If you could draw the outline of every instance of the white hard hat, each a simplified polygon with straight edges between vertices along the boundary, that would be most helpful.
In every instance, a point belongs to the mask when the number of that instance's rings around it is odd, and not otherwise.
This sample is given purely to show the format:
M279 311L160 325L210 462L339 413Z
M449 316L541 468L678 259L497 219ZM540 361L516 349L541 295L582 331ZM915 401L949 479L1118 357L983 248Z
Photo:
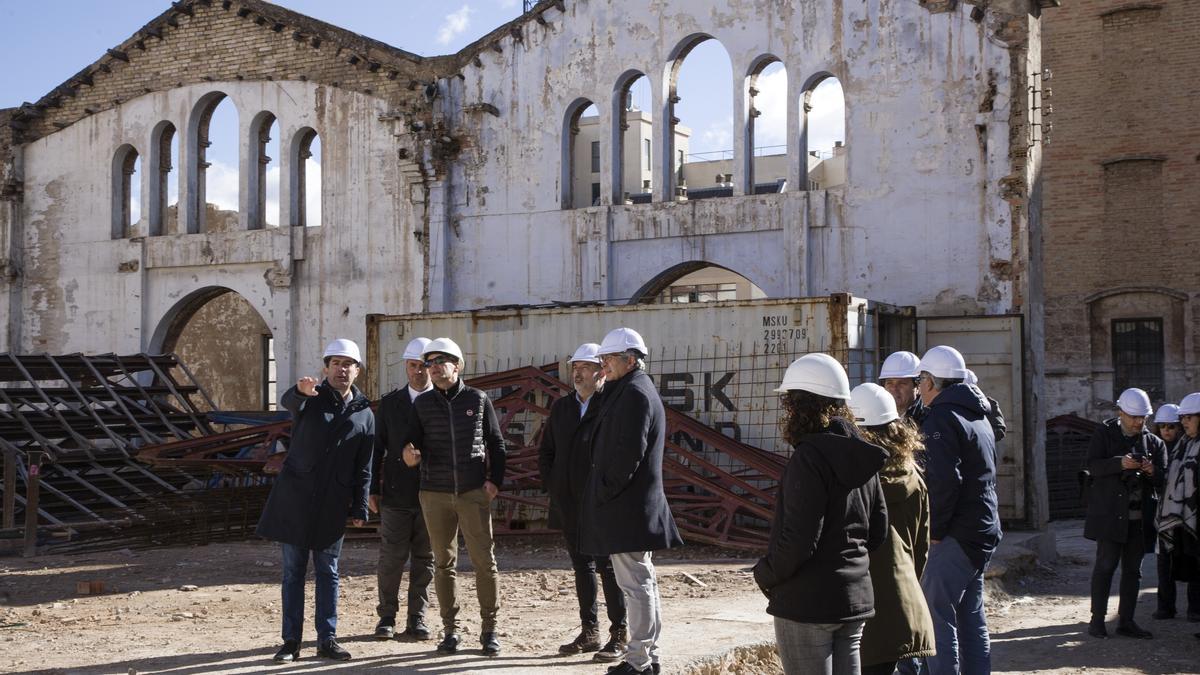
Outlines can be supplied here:
M918 367L920 360L914 353L906 351L898 351L889 355L884 361L877 379L908 378L916 378L919 374Z
M1147 416L1153 413L1150 399L1147 393L1141 389L1137 388L1128 388L1120 394L1116 403L1118 408L1122 411L1131 416Z
M455 357L461 364L464 359L463 354L459 346L451 339L447 337L440 337L430 341L425 347L423 353L423 358L427 358L431 353L440 353Z
M1177 411L1179 415L1191 415L1200 414L1200 392L1193 392L1185 396L1180 403Z
M323 355L323 360L333 356L342 356L352 358L361 366L363 363L358 345L354 341L347 339L335 339L326 346Z
M855 416L858 423L864 426L878 426L890 423L900 417L897 411L894 397L884 388L874 383L864 383L854 388L851 393L849 405Z
M959 351L952 347L944 345L939 345L929 349L922 358L918 366L919 371L928 372L935 377L946 379L966 379L968 370L963 357Z
M1156 412L1154 422L1158 424L1170 424L1179 423L1179 405L1168 403L1161 406Z
M568 363L583 362L599 364L600 360L598 353L601 345L594 343L585 343L580 345L568 361Z
M978 385L978 378L973 370L967 369L965 379L964 377L964 382L969 385Z
M809 353L793 361L786 370L781 385L775 391L781 393L796 390L801 390L830 398L848 400L851 396L848 378L844 368L835 358L823 353Z
M402 359L407 360L412 360L423 361L426 348L431 341L428 337L417 337L410 341L405 348Z
M607 333L599 346L598 355L622 353L628 350L635 350L644 355L649 354L641 335L633 329L621 327Z

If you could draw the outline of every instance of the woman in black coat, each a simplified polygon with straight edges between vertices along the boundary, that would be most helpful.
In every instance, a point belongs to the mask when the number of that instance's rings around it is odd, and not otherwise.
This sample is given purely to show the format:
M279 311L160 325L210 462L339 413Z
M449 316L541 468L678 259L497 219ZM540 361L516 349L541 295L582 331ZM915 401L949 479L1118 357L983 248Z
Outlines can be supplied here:
M869 552L881 545L888 531L887 513L878 475L888 456L886 451L861 439L846 403L850 396L848 379L842 366L827 354L809 354L791 363L781 384L784 438L795 447L780 484L768 552L753 569L756 582L769 599L767 611L774 616L777 647L786 673L858 674L860 669L859 644L865 620L874 615L874 598L869 572Z

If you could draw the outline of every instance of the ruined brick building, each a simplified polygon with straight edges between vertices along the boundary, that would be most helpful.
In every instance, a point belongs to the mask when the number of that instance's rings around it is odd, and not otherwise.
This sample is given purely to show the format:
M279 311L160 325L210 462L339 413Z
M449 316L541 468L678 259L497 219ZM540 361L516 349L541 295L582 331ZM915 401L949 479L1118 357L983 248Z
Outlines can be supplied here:
M315 354L332 336L364 340L366 316L564 301L640 302L657 296L675 279L709 266L734 271L772 298L844 292L915 308L919 315L1022 316L1027 354L1024 399L1041 390L1040 184L1042 111L1034 96L1042 69L1041 9L1055 0L547 0L453 55L424 58L258 0L182 0L34 103L0 112L0 244L3 260L0 349L21 352L184 352L225 407L258 407L272 399L263 372L285 383L316 369ZM676 73L692 49L704 40L719 40L732 64L733 179L710 199L679 200L675 140ZM806 103L813 88L830 76L840 80L846 103L845 184L816 191L806 178ZM776 61L787 69L787 180L770 194L757 194L752 154L757 74ZM239 159L238 211L217 212L205 198L209 120L222 100L237 106ZM633 80L649 79L651 180L644 201L626 203L623 101ZM598 199L579 209L572 193L579 115L591 104L599 110ZM320 225L306 224L306 158L320 140ZM265 219L263 166L277 160L281 179L278 226ZM1137 182L1161 160L1141 158L1124 164ZM1038 448L1037 413L1024 416L1027 448ZM264 148L274 132L281 157L269 158ZM1146 82L1131 73L1121 87ZM1183 96L1163 81L1164 95Z
M1149 391L1156 404L1177 401L1188 392L1200 389L1200 312L1200 266L1195 262L1200 239L1197 217L1200 212L1200 77L1200 2L1079 0L1045 13L1043 60L1054 76L1045 86L1052 89L1053 125L1044 160L1046 404L1049 416L1071 413L1094 419L1114 414L1113 401L1123 388L1136 385Z

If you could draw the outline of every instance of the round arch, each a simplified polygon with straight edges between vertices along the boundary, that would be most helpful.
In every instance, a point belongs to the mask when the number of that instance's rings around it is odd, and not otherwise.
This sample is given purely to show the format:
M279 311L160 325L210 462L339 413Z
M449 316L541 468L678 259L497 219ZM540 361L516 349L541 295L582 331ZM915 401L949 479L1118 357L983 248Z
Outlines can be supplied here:
M761 288L751 280L738 272L718 264L703 260L693 260L676 264L657 274L638 289L629 300L627 304L656 304L665 291L681 281L687 281L689 277L696 279L705 272L712 271L711 280L719 284L734 284L738 286L732 289L736 297L727 299L754 299L767 297Z

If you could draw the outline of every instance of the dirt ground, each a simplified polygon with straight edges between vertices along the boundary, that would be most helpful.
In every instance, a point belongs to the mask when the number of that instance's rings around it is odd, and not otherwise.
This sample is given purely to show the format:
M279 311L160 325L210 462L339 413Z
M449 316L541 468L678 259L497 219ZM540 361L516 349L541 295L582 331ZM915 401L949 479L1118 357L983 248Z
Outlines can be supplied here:
M579 624L569 563L552 538L502 539L498 547L501 582L503 656L484 658L477 648L478 611L471 572L460 573L463 612L468 628L461 653L444 657L433 652L435 642L376 641L369 637L374 625L376 545L372 542L348 542L343 552L339 639L354 655L352 662L336 663L316 658L312 641L310 584L307 633L300 662L278 667L269 661L279 641L279 555L276 545L258 542L27 559L0 557L0 669L6 672L113 673L305 672L309 671L449 673L603 673L606 667L583 657L558 657L556 646L572 638ZM1138 617L1157 635L1154 641L1092 640L1083 633L1087 611L1087 585L1094 545L1080 538L1077 523L1058 527L1059 560L993 588L989 598L995 673L1193 673L1200 670L1200 641L1192 637L1200 626L1181 620L1153 622L1153 557L1147 557ZM662 647L664 672L696 675L778 673L779 667L771 652L772 626L748 570L752 561L709 547L688 547L656 556L665 617ZM102 581L103 595L77 595L77 582ZM428 618L437 626L435 599Z

